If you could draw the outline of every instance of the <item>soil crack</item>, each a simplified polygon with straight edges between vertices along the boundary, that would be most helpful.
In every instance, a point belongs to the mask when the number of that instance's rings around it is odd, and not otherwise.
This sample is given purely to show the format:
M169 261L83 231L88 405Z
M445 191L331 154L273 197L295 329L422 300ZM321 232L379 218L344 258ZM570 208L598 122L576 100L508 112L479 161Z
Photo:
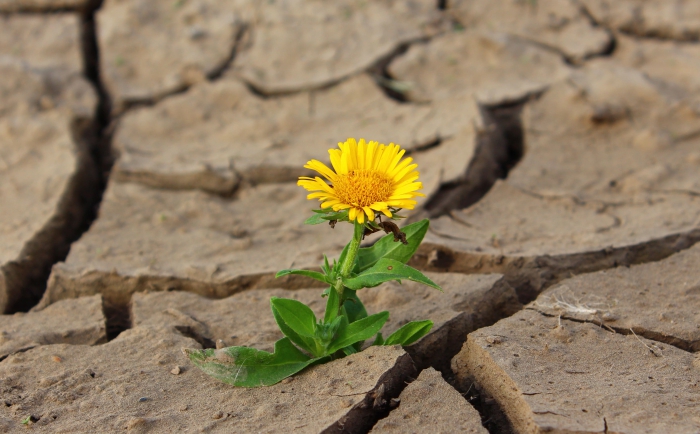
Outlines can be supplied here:
M641 336L648 340L669 345L689 353L693 353L692 343L685 340L643 328L637 327L628 328L626 327L617 327L608 323L602 318L595 318L588 320L570 317L566 315L556 315L543 312L535 307L526 307L526 309L534 311L546 317L554 318L559 317L564 320L583 324L588 323L604 328L610 332L625 335L632 335L637 337ZM657 347L650 347L640 340L652 354L658 357L662 356L662 350Z
M76 168L63 192L55 214L33 238L27 242L18 259L7 265L3 271L8 297L5 313L27 311L39 301L45 292L53 264L65 260L73 242L79 239L95 220L112 164L110 146L110 100L100 80L97 44L95 37L94 13L101 5L101 1L93 1L84 9L52 9L47 13L75 13L79 16L80 28L80 48L83 61L83 75L93 86L98 96L97 108L92 118L74 117L70 122L71 135L76 148L77 161ZM21 13L39 13L32 9Z
M427 200L423 209L429 218L435 218L445 215L449 215L452 210L467 208L482 199L498 179L505 179L512 168L516 166L524 154L524 134L521 117L522 110L527 103L540 95L530 95L518 101L495 106L480 105L481 114L484 122L484 128L477 136L477 144L474 156L465 173L460 179L441 185L437 192ZM411 220L422 218L424 215L418 215Z

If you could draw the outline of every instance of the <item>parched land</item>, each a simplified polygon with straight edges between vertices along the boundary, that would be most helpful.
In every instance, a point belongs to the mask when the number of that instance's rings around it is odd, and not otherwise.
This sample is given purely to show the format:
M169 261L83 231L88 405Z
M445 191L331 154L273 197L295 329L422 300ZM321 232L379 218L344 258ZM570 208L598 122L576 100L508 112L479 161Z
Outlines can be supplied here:
M700 1L689 0L0 0L0 312L0 432L76 433L273 432L326 433L700 433L700 81ZM350 225L304 226L313 205L296 182L309 159L327 159L327 150L349 137L401 144L418 164L426 196L407 220L432 219L425 241L410 263L445 289L443 293L412 283L387 283L359 294L370 312L391 311L387 334L411 320L433 319L432 332L409 347L377 347L307 370L272 387L240 390L214 380L192 366L179 349L245 345L268 351L281 335L268 308L270 296L299 299L322 313L321 286L300 277L273 279L279 268L318 268L324 253L336 258L351 235Z

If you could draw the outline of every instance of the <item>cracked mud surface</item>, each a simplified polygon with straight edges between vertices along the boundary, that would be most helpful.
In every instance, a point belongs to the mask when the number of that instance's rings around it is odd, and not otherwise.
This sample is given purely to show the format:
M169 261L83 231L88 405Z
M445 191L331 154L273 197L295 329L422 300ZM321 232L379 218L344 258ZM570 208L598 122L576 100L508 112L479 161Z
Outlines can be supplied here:
M700 273L700 127L700 7L694 0L493 0L270 1L0 0L0 310L0 432L18 432L26 422L36 432L414 432L537 433L546 432L697 433L700 423ZM411 263L445 288L444 294L412 283L389 283L363 291L368 311L391 310L385 335L411 320L429 318L436 322L430 334L407 348L377 347L306 371L269 389L233 389L206 376L189 363L179 349L244 344L268 351L279 335L268 309L271 295L295 298L322 312L321 288L307 278L272 278L280 268L318 267L324 253L335 258L350 237L349 227L303 226L312 205L295 182L309 159L327 160L327 149L350 136L401 144L418 164L427 197L408 219L431 218L430 232Z

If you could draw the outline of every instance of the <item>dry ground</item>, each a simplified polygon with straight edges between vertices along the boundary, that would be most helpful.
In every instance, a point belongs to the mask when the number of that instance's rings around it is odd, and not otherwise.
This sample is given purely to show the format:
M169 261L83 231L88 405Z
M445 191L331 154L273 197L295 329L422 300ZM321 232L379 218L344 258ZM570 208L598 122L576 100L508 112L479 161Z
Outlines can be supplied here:
M0 0L0 311L0 432L92 433L251 432L700 433L700 244L700 159L700 1L681 0ZM427 196L409 219L431 218L431 229L412 263L445 288L444 294L411 284L390 283L363 292L369 311L391 309L391 331L410 320L430 318L437 324L430 334L408 348L379 347L309 370L268 389L233 389L192 368L180 349L244 344L267 350L280 335L269 313L269 296L294 297L321 311L320 288L303 279L272 279L278 268L318 266L322 254L337 255L350 237L349 227L303 226L311 205L295 182L304 163L349 137L400 143L418 163Z

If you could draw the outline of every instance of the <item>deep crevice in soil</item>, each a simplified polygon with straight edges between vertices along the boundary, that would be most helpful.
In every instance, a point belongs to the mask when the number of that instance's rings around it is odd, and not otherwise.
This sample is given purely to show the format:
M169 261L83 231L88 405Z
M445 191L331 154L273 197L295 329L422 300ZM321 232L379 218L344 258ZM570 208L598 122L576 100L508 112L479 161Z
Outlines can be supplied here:
M106 333L108 342L113 340L122 332L131 328L132 325L130 315L130 310L128 306L120 306L110 305L103 300L103 312L106 324Z
M537 96L529 96L524 99L516 102L493 106L482 105L480 109L484 124L484 130L477 134L477 144L473 158L469 165L465 174L459 179L453 182L443 184L435 194L429 198L424 207L429 218L436 218L443 215L449 214L451 210L468 208L485 196L498 179L505 179L510 171L520 160L524 153L524 134L521 119L521 113L524 106L529 100Z
M408 264L423 271L444 272L452 272L470 274L499 273L505 274L507 282L516 290L520 303L526 304L534 300L543 290L562 280L576 275L618 267L659 261L688 248L700 241L700 229L695 229L690 231L676 234L638 244L573 254L553 255L545 255L534 257L507 257L500 255L480 254L454 251L443 246L424 242Z
M401 87L402 83L390 74L388 70L389 65L397 58L401 56L407 52L411 45L415 43L426 42L428 38L424 38L419 40L404 43L399 45L390 53L377 60L374 64L366 70L374 79L378 86L388 98L400 103L410 103Z
M201 334L196 332L192 327L184 326L175 326L175 329L181 334L194 340L200 344L202 348L207 349L216 348L216 343L209 338Z
M480 414L482 426L491 434L513 434L514 430L503 410L496 400L488 396L477 389L476 384L472 381L469 382L469 386L464 389L460 384L453 379L445 379L459 392L475 410Z
M100 83L97 62L97 47L94 35L94 12L101 4L101 0L90 2L88 9L78 11L81 25L80 32L81 48L83 60L84 75L93 85L98 95L98 105L93 119L77 118L71 122L70 130L76 149L77 167L62 195L55 214L39 232L25 246L18 259L3 267L0 284L5 286L8 296L5 314L28 310L38 303L46 290L47 283L53 264L62 261L67 257L71 244L78 239L86 231L97 216L97 212L111 164L109 136L106 132L109 121L109 99Z
M395 406L394 398L398 397L408 384L413 381L419 375L408 353L404 355L398 359L396 365L380 377L373 392L367 394L363 402L357 405L352 409L339 421L322 431L323 434L340 433L350 433L367 434L379 420L386 417Z

